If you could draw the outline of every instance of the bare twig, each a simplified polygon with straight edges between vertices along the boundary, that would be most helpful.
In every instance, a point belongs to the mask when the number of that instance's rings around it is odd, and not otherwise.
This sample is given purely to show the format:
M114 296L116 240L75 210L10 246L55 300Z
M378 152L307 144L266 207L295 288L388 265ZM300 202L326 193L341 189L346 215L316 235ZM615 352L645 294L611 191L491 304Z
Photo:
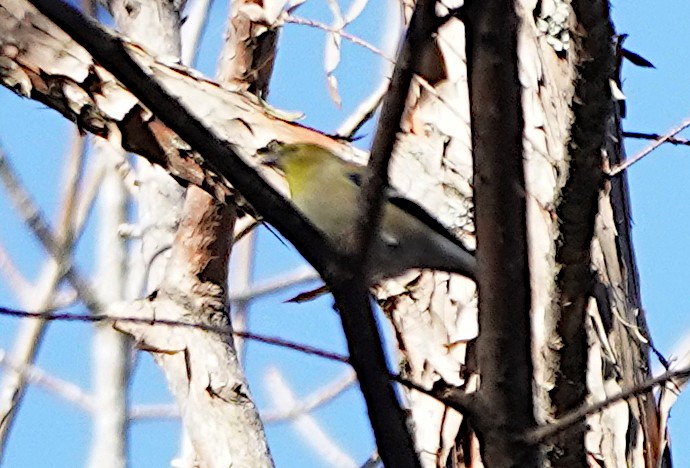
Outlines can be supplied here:
M313 416L303 413L297 413L291 422L302 439L307 444L324 460L326 466L333 466L353 468L358 466L322 429ZM278 406L282 410L286 412L295 407L298 403L296 398L289 386L278 369L274 368L268 371L265 377L266 387L274 406Z
M47 234L55 239L56 245L60 254L60 258L49 258L45 265L41 280L24 302L29 308L46 309L55 303L58 288L65 272L63 265L73 250L76 226L74 220L78 199L77 195L83 170L83 162L86 149L85 138L75 131L72 145L67 156L62 201L60 208L57 235L48 230ZM3 383L0 405L0 418L2 422L0 429L0 453L4 454L7 441L16 415L24 396L27 375L22 372L15 371L11 368L6 374ZM32 320L23 320L11 352L11 360L17 366L27 366L33 362L40 346L47 324L45 320ZM33 205L28 192L7 163L2 167L6 186L15 199L15 204L21 213L21 206ZM38 207L32 207L38 213ZM22 203L16 201L23 199ZM24 213L28 225L28 219Z
M356 382L356 375L349 368L346 373L341 377L337 379L298 401L294 400L292 404L282 401L279 408L262 412L262 419L268 423L273 423L288 420L310 412L334 399Z
M69 281L87 307L95 312L100 310L101 306L90 286L83 278L66 254L65 250L61 245L59 240L55 238L44 215L20 182L12 168L2 148L0 146L0 176L18 211L24 219L26 224L53 258L58 265L62 265L64 277Z
M231 283L231 288L241 291L251 291L252 287L252 279L254 268L256 241L256 231L252 231L240 242L233 247L231 266L231 270L229 276ZM247 329L248 316L249 310L249 302L255 297L250 293L241 298L228 301L233 315L232 318L233 328L239 331L243 331ZM240 339L235 339L235 346L240 362L244 362L245 355L244 350L244 340Z
M659 138L643 150L631 158L629 158L610 169L607 175L612 177L627 169L648 155L677 134L690 126L690 119L686 119L682 123Z
M477 409L476 404L476 398L474 393L467 393L462 389L446 385L441 385L436 388L428 389L398 374L391 374L390 378L395 381L408 388L417 391L433 398L465 415L471 415Z
M663 138L663 136L659 134L655 133L635 132L624 131L622 133L623 137L628 138L636 139L653 140L657 140ZM666 143L675 145L679 145L690 146L690 140L682 138L675 138L671 137L666 139Z
M273 294L287 288L317 280L321 277L310 266L304 266L306 267L293 270L287 273L256 284L251 285L250 287L229 292L229 300L235 302L247 301L252 300L268 295Z
M268 424L282 422L310 412L331 401L356 382L356 376L349 368L344 375L291 405L284 408L270 409L261 412L263 421ZM132 407L129 413L129 419L134 421L148 419L175 419L179 418L179 408L173 404L143 404Z
M368 50L381 57L385 60L391 63L395 63L394 59L388 56L381 50L369 43L355 36L340 29L332 27L323 23L316 21L293 16L288 16L285 20L285 22L299 25L303 25L317 28L329 33L338 35L347 40Z
M7 283L16 294L19 299L22 303L27 304L31 295L35 296L35 287L29 283L17 269L4 247L0 244L0 272L5 276ZM49 306L52 309L60 309L65 308L73 304L78 299L73 290L66 291L57 291L53 301Z
M663 384L675 378L687 378L690 374L690 367L675 371L670 371L641 383L608 398L600 402L585 406L567 415L548 425L539 427L527 433L523 440L531 444L537 444L547 440L557 434L565 430L589 416L595 414L612 405L618 402L638 395L647 392L658 385Z
M339 136L348 139L354 138L354 136L365 123L371 119L380 105L390 85L390 79L384 78L378 86L351 114L339 127L335 133Z
M163 326L191 328L224 335L233 335L263 343L283 347L297 351L344 363L349 363L348 357L339 354L300 344L279 338L247 332L234 331L219 327L197 323L191 323L174 320L164 320L158 319L154 320L138 317L118 317L101 314L97 315L74 314L68 313L50 313L51 309L41 312L32 312L0 307L0 315L23 318L39 318L49 321L84 322L93 323L111 323L124 322L149 325L153 324Z
M0 273L6 278L6 283L15 293L18 298L23 302L24 298L27 298L33 286L30 283L18 269L5 248L0 243Z
M169 404L145 404L133 406L130 409L128 415L128 420L132 422L144 420L150 420L154 419L158 420L169 419L179 419L180 415L179 407L176 405L171 403Z
M99 162L89 166L84 177L83 185L74 217L74 243L77 244L84 231L84 227L93 210L105 172L105 166Z
M198 54L200 39L208 21L208 16L211 4L211 0L195 0L190 2L186 11L187 15L184 24L182 25L181 32L182 63L188 65L193 65Z
M93 398L80 387L70 382L54 376L37 366L27 363L18 363L9 358L5 352L0 349L0 365L20 374L21 374L27 383L34 384L45 389L54 395L74 405L83 410L90 412L94 410Z

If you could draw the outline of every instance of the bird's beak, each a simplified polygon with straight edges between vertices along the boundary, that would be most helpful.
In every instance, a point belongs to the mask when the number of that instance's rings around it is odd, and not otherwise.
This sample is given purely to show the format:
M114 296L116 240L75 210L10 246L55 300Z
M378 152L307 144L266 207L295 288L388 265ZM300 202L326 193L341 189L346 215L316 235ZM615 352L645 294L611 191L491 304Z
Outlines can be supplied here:
M267 154L262 156L261 157L261 165L275 169L279 169L280 168L280 164L278 164L278 158L276 158L274 154Z
M257 150L257 155L259 156L261 165L272 168L276 170L280 170L280 166L277 154L275 150L278 143L276 140L272 140L266 147L261 148Z

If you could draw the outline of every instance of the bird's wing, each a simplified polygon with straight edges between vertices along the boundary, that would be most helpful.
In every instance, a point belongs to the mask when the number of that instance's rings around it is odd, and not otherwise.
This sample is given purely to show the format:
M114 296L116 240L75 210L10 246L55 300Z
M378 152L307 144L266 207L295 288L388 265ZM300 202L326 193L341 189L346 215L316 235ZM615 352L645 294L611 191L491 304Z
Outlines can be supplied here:
M472 252L442 224L422 207L418 204L411 200L392 192L389 195L389 200L391 204L415 217L416 218L436 232L452 242L460 246L468 252Z
M443 225L418 204L400 194L394 189L390 187L385 190L385 195L391 204L404 211L416 218L436 232L469 252L472 252L463 243L449 232L448 228ZM352 165L346 173L348 180L358 187L362 187L364 167ZM384 242L392 246L396 246L399 242L392 236L386 237L385 233L382 233Z

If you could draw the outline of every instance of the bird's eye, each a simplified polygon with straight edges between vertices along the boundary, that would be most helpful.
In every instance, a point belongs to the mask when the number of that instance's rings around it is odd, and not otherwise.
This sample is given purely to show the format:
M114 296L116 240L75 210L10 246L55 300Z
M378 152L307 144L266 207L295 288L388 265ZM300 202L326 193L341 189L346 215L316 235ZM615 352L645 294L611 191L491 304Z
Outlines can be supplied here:
M361 187L362 183L362 179L361 174L354 172L349 172L347 176L349 180L355 184L356 186Z
M400 243L397 237L394 236L384 230L381 230L380 233L381 240L383 241L384 245L388 251L392 253L399 249Z

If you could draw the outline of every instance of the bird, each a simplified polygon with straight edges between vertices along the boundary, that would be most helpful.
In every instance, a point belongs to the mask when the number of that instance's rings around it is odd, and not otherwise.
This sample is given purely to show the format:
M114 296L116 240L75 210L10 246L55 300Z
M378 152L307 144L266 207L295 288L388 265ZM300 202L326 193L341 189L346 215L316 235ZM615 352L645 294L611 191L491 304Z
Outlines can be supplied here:
M322 146L311 143L284 143L274 140L258 152L263 156L262 163L282 172L287 181L292 202L311 223L324 234L334 247L342 252L351 240L359 211L359 195L367 168L344 160ZM388 188L385 192L379 230L371 245L365 271L371 283L376 284L383 280L396 277L411 269L429 269L457 273L476 281L477 261L473 251L469 249L421 206Z

